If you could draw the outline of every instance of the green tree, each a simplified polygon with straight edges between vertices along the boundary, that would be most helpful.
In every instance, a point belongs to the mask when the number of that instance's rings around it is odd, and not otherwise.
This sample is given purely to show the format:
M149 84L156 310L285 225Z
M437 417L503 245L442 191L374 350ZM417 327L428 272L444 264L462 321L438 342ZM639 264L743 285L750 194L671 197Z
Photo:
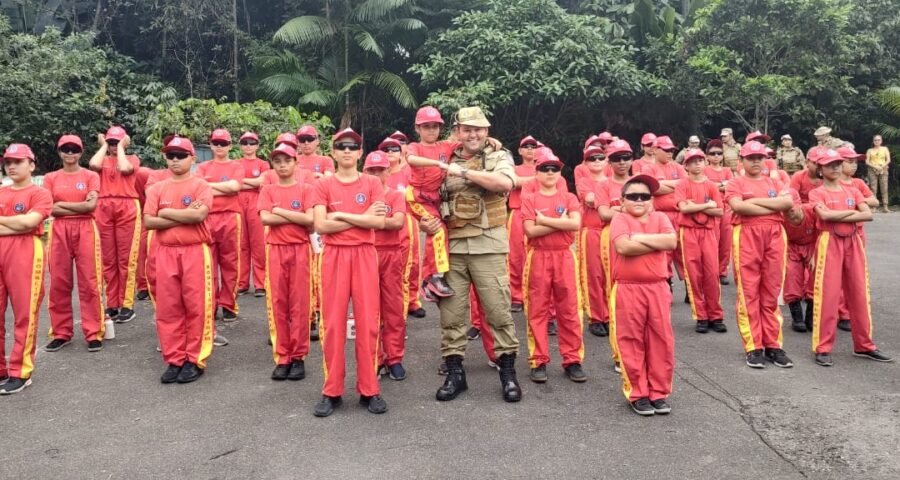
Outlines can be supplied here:
M896 86L892 86L878 92L876 96L881 107L890 118L889 122L876 121L875 126L886 141L900 142L900 87Z

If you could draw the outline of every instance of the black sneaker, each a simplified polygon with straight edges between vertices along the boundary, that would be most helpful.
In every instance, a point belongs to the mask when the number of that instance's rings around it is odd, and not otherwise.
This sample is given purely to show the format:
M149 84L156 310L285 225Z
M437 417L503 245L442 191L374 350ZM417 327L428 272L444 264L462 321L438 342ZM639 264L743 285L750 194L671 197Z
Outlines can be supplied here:
M722 319L716 320L710 320L710 328L715 332L719 333L723 333L727 332L727 327Z
M290 364L278 364L274 369L271 375L271 379L277 381L283 381L287 379L289 372L290 368Z
M204 369L200 368L195 364L191 362L185 362L182 367L180 373L178 374L177 381L179 383L190 383L198 379L204 373Z
M254 297L259 298L265 297L266 293L266 290L261 288L257 288L254 292Z
M297 381L305 379L305 364L303 360L296 360L291 362L289 372L287 376L287 380Z
M389 373L389 377L393 380L400 381L404 380L406 377L406 372L402 364L396 363L387 367Z
M794 365L790 358L788 357L783 349L765 349L765 358L773 363L776 367L783 368L790 368L794 366Z
M387 405L384 399L379 395L375 395L373 396L360 396L360 405L366 406L369 412L375 414L384 414L387 410Z
M438 370L438 374L444 376L448 375L449 371L446 362L442 361L439 366Z
M826 352L822 353L815 353L815 364L822 366L833 366L833 361L832 357L829 353Z
M227 322L232 322L236 321L238 318L238 314L224 307L222 309L222 321Z
M876 361L881 362L892 362L893 358L885 354L876 348L875 350L860 352L854 352L853 355L858 357L865 358Z
M621 374L622 370L620 362L616 361L615 363L614 361L614 372L620 374Z
M589 323L589 332L593 335L600 337L604 337L608 336L608 329L607 324L600 322Z
M746 363L749 367L754 368L760 369L765 368L764 359L764 354L762 349L758 349L750 351L746 355Z
M654 413L662 415L668 414L671 412L671 408L667 402L663 399L658 399L650 402L652 406Z
M547 329L548 331L548 336L555 336L558 334L558 330L557 325L555 318L549 321Z
M685 304L690 304L690 300L689 293L686 292L685 294L684 301Z
M102 341L96 339L88 342L88 344L87 348L88 352L97 352L103 349Z
M475 327L470 327L470 328L467 333L467 339L471 341L480 338L481 334L480 330Z
M310 326L310 341L319 341L320 337L319 331L318 328L318 323L317 321L313 321Z
M639 415L644 416L653 416L655 413L654 407L651 404L648 398L642 398L630 403L633 411Z
M119 314L119 309L115 308L107 308L105 311L106 318L110 319L111 320L116 320Z
M418 308L412 310L408 312L408 315L417 318L424 318L426 315L426 311L422 308Z
M15 377L9 377L7 381L0 389L0 395L9 395L14 394L20 392L26 388L26 387L30 386L32 382L30 378L26 379Z
M0 386L5 385L9 379L8 375L2 375L4 376L0 376Z
M730 283L730 282L727 276L720 276L719 279L720 285L729 285Z
M514 303L511 303L510 311L513 313L518 313L523 311L525 306L521 303L517 302L512 302Z
M851 331L851 321L848 319L840 319L838 322L837 327L838 329L849 332Z
M55 338L48 344L44 348L45 351L50 352L54 352L58 351L70 343L71 343L71 340L66 340L58 338Z
M242 296L248 293L249 292L249 288L242 288L238 290L237 293L238 296Z
M176 382L181 370L181 367L174 365L170 364L165 371L161 377L161 383L166 384L170 384Z
M441 275L433 275L427 279L425 283L425 290L430 291L435 297L448 297L455 294L454 290L450 287L445 278Z
M150 298L149 291L145 290L139 290L136 295L136 299L140 301L145 301L149 299Z
M568 379L576 383L583 383L587 381L587 377L582 368L581 364L572 364L565 367L565 373Z
M118 316L115 318L115 323L128 323L136 318L136 313L131 309L127 308L123 308L119 310Z
M323 395L322 399L315 405L314 412L314 416L319 417L326 417L331 415L334 411L334 409L342 405L342 397L331 397Z
M710 322L707 320L698 320L696 323L695 328L695 332L703 334L708 333L708 332L710 328Z
M428 282L423 282L422 287L422 291L423 297L425 301L433 303L438 303L439 299L436 295L426 288Z
M530 380L535 383L543 383L547 382L548 378L546 371L546 365L542 365L531 369L529 376Z

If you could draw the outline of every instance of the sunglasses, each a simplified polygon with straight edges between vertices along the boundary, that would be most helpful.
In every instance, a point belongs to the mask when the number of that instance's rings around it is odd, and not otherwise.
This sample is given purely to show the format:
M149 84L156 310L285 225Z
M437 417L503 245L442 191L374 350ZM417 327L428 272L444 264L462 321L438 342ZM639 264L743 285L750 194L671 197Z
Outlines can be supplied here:
M300 136L302 137L298 137L298 142L301 143L311 143L316 141L318 137L310 136Z
M166 152L164 157L168 160L176 160L174 159L182 160L186 159L190 155L188 152L180 151L174 151L172 152Z
M386 152L390 153L394 153L401 152L401 148L399 147L387 147L383 150Z
M254 140L242 140L241 142L240 140L240 145L245 146L255 146L259 144L259 142Z
M632 160L632 156L628 155L622 155L620 156L614 156L609 158L609 162L612 163L623 163Z
M212 140L211 145L217 147L227 147L231 145L231 143L230 142L220 141L213 141Z
M537 169L538 172L545 173L557 173L561 171L561 167L554 165L545 165L547 166L542 166L538 168Z
M709 155L712 156L723 156L723 152L721 151L711 151L706 153Z
M59 152L63 153L64 154L77 154L82 152L82 149L78 148L77 146L63 145L63 146L59 148Z
M527 150L536 149L537 147L537 145L533 144L527 144L520 147L523 149L529 149Z
M623 198L630 201L635 202L639 201L644 202L650 201L652 199L652 195L649 193L628 193L623 195Z
M356 143L338 143L333 145L333 149L337 151L357 151L361 149L361 145Z
M587 160L593 162L602 161L606 159L606 155L593 155L587 158Z
M107 140L107 142L106 142L108 146L115 146L120 142L117 140Z

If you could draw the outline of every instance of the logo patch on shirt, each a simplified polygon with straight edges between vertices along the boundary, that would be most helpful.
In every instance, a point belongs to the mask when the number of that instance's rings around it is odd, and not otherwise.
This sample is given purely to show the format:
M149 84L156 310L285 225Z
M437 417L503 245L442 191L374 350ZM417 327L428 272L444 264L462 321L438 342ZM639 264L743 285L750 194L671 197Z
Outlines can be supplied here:
M14 211L17 213L23 213L25 210L25 205L22 203L16 203L14 206Z
M678 172L673 172L672 174L672 178L674 179L678 179L679 177Z
M321 170L321 166L319 164L315 164L313 168L314 171L316 172L320 172Z
M359 193L355 196L355 200L357 204L361 205L365 203L367 198L365 194L361 193Z
M560 205L556 206L555 210L558 215L562 215L565 211L565 207L563 205Z
M704 198L704 202L709 202L711 199L709 195L705 195Z
M386 205L386 213L387 215L391 215L393 210L392 211L392 207L388 205L387 207Z
M441 153L439 157L439 161L442 163L447 163L447 159L445 154L443 153Z
M260 171L258 169L254 169L253 171L252 169L252 174L254 177L258 177L260 175Z
M77 182L75 186L76 189L79 190L85 190L86 188L86 187L85 183L81 182Z
M856 206L855 205L855 200L851 198L848 198L846 201L847 206L852 207Z
M301 202L298 200L292 200L290 203L292 209L297 210L299 210L301 207Z
M227 175L223 175L220 179L220 182L224 182L229 181L229 177Z
M768 197L773 198L775 198L777 195L776 191L774 189L770 189L768 192Z
M182 204L185 206L190 206L193 201L193 199L191 195L186 195L182 197Z

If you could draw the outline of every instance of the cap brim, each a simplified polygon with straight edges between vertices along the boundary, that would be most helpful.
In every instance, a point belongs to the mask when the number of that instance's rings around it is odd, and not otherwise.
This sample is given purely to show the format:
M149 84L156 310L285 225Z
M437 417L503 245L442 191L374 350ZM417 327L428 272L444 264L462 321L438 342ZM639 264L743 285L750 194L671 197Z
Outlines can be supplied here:
M640 174L630 177L626 182L626 184L638 182L647 185L649 189L651 194L652 194L658 191L660 187L659 181L655 178L648 175Z
M344 139L348 138L352 139L358 143L362 144L362 137L358 134L354 132L347 132L336 135L331 142L336 142L341 139Z
M464 126L469 126L482 128L486 128L491 126L490 122L486 120L471 120L473 121L460 122L459 125Z

